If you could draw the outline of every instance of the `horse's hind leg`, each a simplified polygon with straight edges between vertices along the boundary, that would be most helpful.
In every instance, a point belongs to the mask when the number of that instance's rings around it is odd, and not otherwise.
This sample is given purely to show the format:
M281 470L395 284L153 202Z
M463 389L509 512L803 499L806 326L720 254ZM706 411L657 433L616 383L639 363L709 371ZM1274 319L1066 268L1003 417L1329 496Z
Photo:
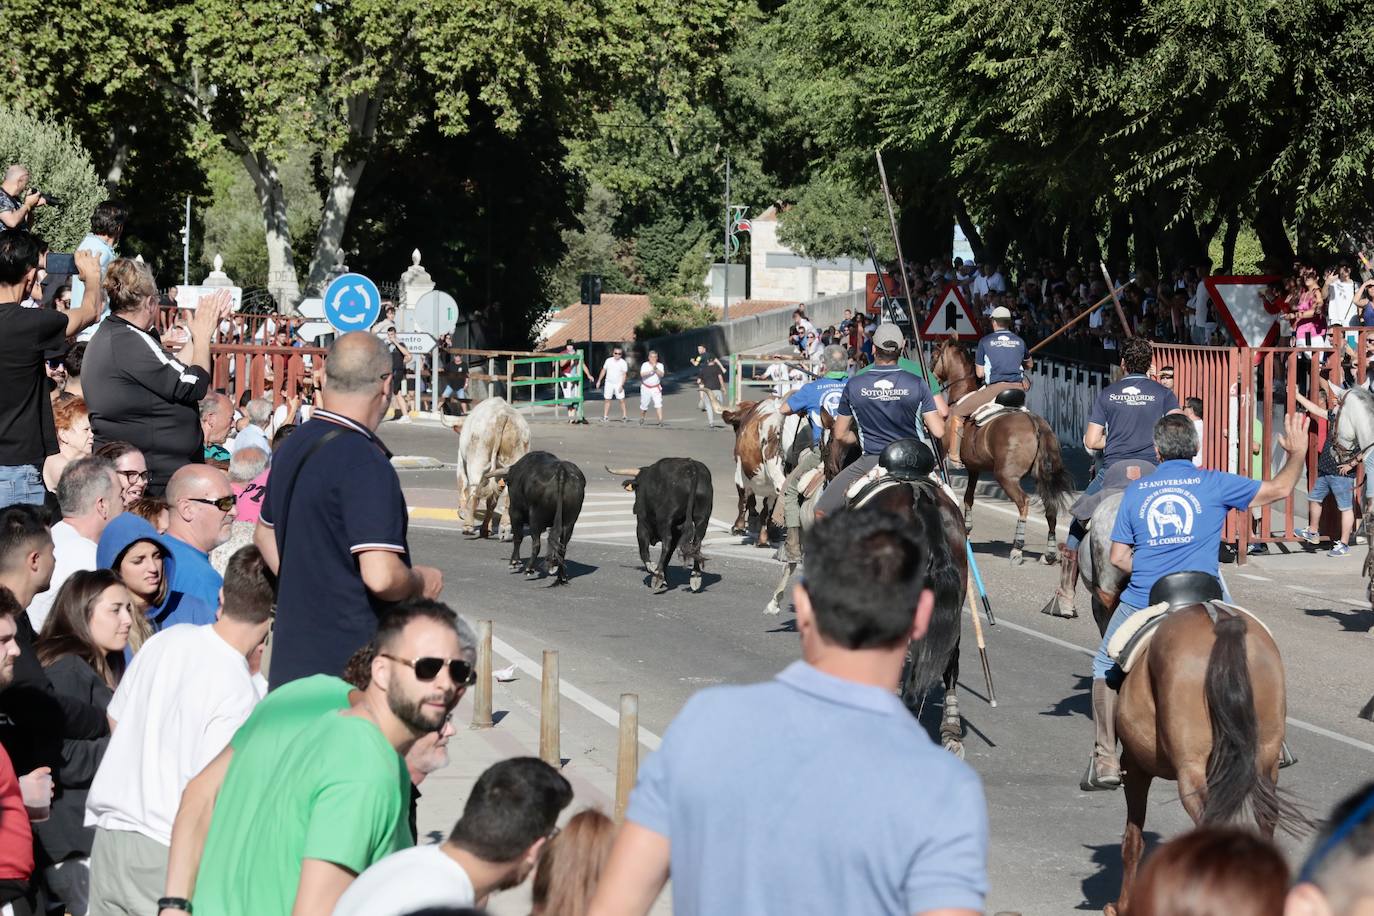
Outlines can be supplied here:
M963 723L958 704L957 689L959 662L959 651L957 642L942 678L944 689L943 714L940 732L943 747L961 759L966 755L962 741L963 731Z
M1059 562L1059 547L1057 539L1057 515L1058 507L1052 502L1046 501L1042 499L1044 513L1047 525L1047 544L1045 552L1042 554L1040 562L1044 565L1053 565Z
M1149 790L1152 778L1125 752L1122 761L1124 771L1123 784L1127 805L1127 821L1122 843L1122 881L1118 901L1105 907L1106 916L1129 913L1132 888L1144 847L1143 828L1145 822Z
M1009 557L1012 564L1021 565L1024 561L1025 531L1028 519L1030 500L1020 485L1019 479L1000 469L995 476L1004 491L1017 507L1018 517Z
M979 472L965 464L967 478L966 488L963 500L963 511L966 536L971 535L973 524L973 518L972 511L976 492L976 488L979 477Z

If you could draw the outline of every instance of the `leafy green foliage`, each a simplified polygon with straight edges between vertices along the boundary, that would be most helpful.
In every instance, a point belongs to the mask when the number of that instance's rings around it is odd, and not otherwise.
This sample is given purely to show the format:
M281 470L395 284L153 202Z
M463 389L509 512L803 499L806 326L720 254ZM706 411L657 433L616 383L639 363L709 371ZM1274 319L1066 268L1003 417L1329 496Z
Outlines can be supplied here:
M713 308L699 305L688 298L650 294L650 309L638 323L635 332L637 340L643 341L709 325L718 320L718 315Z
M52 195L60 204L41 207L35 211L32 229L49 243L52 251L72 251L88 231L91 211L103 196L103 190L97 178L89 157L67 127L25 111L0 106L0 173L10 163L22 163L30 169L31 177L30 186Z

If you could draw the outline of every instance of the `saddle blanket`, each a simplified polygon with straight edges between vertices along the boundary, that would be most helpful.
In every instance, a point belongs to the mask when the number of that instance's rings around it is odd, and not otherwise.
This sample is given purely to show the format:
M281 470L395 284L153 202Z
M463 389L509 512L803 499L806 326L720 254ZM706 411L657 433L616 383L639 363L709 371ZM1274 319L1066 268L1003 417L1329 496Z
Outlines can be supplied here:
M1107 649L1108 656L1120 666L1124 672L1129 672L1148 646L1158 626L1167 616L1170 611L1169 604L1163 602L1138 611L1121 624L1108 642ZM1220 601L1208 602L1219 608L1235 613L1242 613L1257 623L1272 637L1272 632L1262 620L1246 609Z
M994 400L973 411L971 418L976 427L987 424L990 420L1003 413L1014 412L1029 412L1029 408L1024 406L1016 408L1010 408L999 404Z

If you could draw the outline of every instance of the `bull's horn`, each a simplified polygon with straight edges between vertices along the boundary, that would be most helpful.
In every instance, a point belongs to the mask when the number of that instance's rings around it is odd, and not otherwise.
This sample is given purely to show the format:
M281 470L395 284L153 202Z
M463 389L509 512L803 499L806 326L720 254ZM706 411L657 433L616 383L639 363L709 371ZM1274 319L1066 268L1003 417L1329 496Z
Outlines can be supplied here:
M612 469L607 465L604 466L608 473L617 476L637 477L641 470L641 468Z
M483 475L483 479L504 479L507 475L510 469L508 468L498 468Z

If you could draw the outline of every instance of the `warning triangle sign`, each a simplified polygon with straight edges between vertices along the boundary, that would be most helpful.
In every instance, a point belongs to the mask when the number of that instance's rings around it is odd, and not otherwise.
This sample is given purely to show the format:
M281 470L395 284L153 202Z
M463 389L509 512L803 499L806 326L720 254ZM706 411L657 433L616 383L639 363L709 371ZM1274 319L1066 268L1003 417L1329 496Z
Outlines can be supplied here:
M926 339L952 338L962 340L979 340L982 335L979 325L958 284L951 284L946 287L937 304L928 317L921 331L922 337Z

